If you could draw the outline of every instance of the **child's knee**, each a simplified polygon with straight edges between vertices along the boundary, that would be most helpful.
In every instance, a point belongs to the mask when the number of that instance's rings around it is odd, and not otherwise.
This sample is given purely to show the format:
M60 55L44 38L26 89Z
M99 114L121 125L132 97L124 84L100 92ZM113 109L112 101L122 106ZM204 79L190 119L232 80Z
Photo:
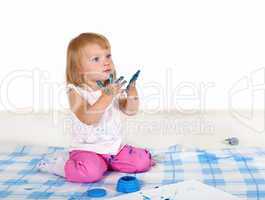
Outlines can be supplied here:
M87 158L89 159L85 161L83 160L74 160L70 158L65 164L65 176L68 181L75 182L94 182L98 181L102 178L104 174L107 169L107 165L103 159L96 155L98 157L93 157Z
M141 148L137 148L129 146L127 146L121 154L116 156L115 158L111 164L113 169L116 170L128 173L132 173L143 172L148 171L154 163L153 162L151 155L147 150Z
M144 150L141 150L141 152L139 152L139 156L135 161L135 165L137 173L138 172L143 172L147 171L152 167L153 163L153 161L151 155L148 151Z

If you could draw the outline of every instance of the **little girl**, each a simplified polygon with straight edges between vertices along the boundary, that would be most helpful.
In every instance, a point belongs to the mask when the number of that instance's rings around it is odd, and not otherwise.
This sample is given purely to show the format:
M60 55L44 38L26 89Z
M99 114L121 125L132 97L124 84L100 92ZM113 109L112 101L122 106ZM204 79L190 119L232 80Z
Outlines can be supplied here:
M71 140L68 158L64 165L64 172L63 176L69 181L74 182L94 182L99 181L107 170L113 170L121 172L130 173L144 172L149 170L154 163L150 153L147 150L122 143L121 132L121 119L120 112L130 115L134 115L138 112L139 102L137 91L134 80L125 91L122 87L127 82L121 77L117 79L115 69L111 55L111 47L107 39L102 35L94 33L82 33L71 41L68 47L66 76L68 96L72 121Z

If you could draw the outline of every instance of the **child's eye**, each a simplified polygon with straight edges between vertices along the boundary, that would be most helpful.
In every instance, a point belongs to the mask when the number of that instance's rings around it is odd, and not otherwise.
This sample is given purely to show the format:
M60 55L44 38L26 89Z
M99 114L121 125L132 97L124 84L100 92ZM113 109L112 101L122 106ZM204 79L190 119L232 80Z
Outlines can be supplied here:
M98 62L100 60L99 57L95 57L90 60L93 62Z
M111 54L109 54L106 56L109 60L111 58Z

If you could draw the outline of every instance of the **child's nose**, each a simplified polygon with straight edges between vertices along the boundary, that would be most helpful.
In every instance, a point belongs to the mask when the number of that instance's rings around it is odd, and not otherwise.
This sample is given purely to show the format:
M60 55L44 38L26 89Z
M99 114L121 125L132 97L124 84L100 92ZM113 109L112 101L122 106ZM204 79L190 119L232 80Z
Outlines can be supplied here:
M111 68L111 60L107 58L105 58L101 61L103 61L103 66L106 70L107 69Z
M104 66L109 66L110 64L111 63L107 60L104 60Z

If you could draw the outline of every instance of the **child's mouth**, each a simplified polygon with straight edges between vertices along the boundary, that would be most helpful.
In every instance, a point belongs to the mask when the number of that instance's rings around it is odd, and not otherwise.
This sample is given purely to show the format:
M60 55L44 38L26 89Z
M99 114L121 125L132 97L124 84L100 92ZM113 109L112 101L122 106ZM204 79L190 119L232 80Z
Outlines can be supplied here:
M103 71L106 73L110 73L111 71L111 69L108 69Z

